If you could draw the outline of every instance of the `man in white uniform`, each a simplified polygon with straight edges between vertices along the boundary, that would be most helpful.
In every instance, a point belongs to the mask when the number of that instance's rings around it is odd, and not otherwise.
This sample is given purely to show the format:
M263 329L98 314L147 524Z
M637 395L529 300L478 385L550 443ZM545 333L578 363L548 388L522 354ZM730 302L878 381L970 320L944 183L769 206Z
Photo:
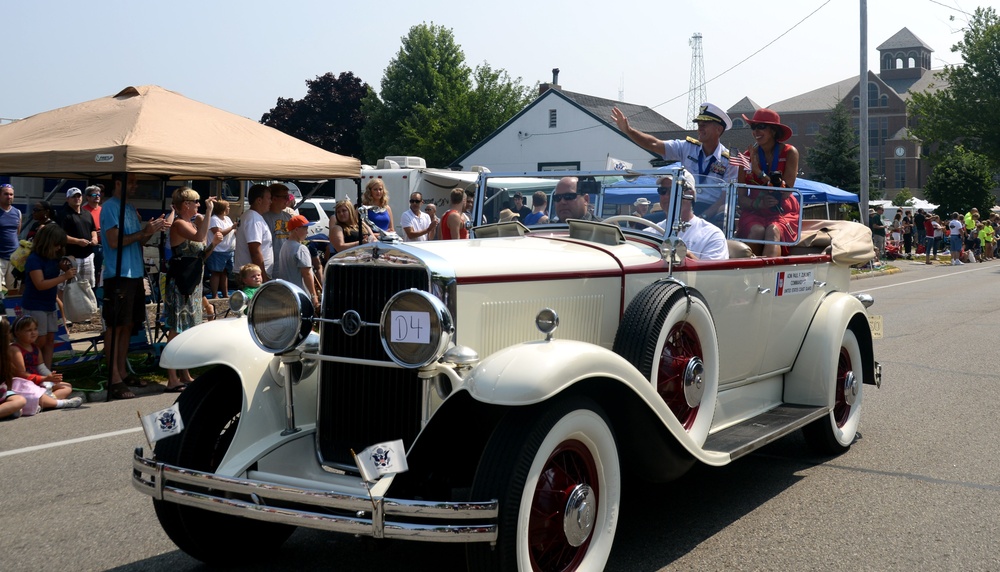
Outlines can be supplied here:
M682 222L687 223L687 227L678 233L678 237L683 240L688 249L687 258L707 260L724 260L729 258L728 247L725 236L718 227L693 214L693 204L696 200L697 194L693 176L685 170L682 194L682 201L680 216ZM659 203L664 213L670 213L672 177L667 176L660 179L657 191L659 195ZM656 225L661 229L665 229L666 219ZM651 228L645 231L660 235Z
M409 198L409 209L402 214L400 224L404 231L404 237L406 241L426 241L433 237L438 223L436 216L432 218L429 214L421 211L421 207L423 202L421 193L417 192L412 192Z
M732 122L727 113L714 104L706 103L701 106L699 115L692 120L698 125L698 139L689 137L684 140L663 141L631 127L627 118L616 106L612 111L612 118L621 131L642 148L663 157L666 161L679 161L686 170L696 175L697 185L710 185L737 180L738 167L730 161L729 150L719 142L724 131L732 128ZM704 188L700 194L695 211L700 213L715 203L722 196L722 188Z

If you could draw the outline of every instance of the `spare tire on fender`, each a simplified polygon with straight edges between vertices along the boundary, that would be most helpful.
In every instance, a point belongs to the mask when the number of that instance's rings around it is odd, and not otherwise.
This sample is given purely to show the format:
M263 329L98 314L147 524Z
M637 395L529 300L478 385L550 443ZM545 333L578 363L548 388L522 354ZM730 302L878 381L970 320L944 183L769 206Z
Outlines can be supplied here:
M703 297L697 291L670 281L660 281L647 286L629 303L616 334L613 350L631 363L651 382L663 401L698 446L702 446L707 439L714 414L718 390L719 370L719 354L717 333L711 313Z

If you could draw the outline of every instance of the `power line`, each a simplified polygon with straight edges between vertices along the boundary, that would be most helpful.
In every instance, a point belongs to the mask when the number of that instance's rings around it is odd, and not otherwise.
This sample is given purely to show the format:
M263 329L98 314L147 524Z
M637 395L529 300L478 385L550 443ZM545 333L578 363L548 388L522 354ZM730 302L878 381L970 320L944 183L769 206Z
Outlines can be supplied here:
M772 45L815 15L820 10L833 0L827 0L814 10L769 42L727 69L704 82L701 86L705 86L710 83L736 69ZM600 126L592 126L569 131L555 132L549 132L536 134L532 134L528 137L541 136L548 136L575 133L595 128ZM655 109L663 106L689 94L693 90L689 90L674 97L658 104L650 107L650 109ZM637 114L633 114L630 118Z

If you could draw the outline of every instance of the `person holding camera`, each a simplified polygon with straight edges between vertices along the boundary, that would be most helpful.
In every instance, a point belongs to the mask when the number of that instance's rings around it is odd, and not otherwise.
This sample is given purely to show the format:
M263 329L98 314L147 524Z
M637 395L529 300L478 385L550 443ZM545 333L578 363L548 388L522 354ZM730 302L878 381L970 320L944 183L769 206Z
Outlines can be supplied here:
M779 114L767 108L757 109L752 119L742 116L752 129L755 142L748 151L751 166L750 170L740 169L738 182L750 185L773 187L775 190L757 189L748 189L739 196L740 215L737 236L741 238L790 243L796 241L800 216L800 204L794 193L778 189L794 187L799 161L799 153L795 147L784 142L791 137L792 131L788 126L781 124ZM767 244L750 244L756 255L768 256L786 256L789 252L789 245Z

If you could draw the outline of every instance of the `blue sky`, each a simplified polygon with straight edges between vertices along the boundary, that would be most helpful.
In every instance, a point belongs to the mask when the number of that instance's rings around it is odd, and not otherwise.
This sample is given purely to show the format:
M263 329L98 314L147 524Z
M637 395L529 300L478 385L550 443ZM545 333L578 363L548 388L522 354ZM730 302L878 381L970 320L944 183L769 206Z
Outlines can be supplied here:
M4 2L0 10L0 69L3 75L0 118L21 118L43 111L112 94L129 85L156 84L202 102L257 120L281 97L302 98L306 80L325 73L350 71L378 90L385 67L401 47L400 40L414 24L432 22L452 29L470 67L485 61L530 85L551 80L551 68L560 67L560 84L566 89L615 100L623 87L625 101L650 106L674 122L685 124L691 63L690 36L702 33L706 79L724 74L707 85L708 99L726 108L747 96L764 106L858 74L860 0L801 0L797 2L753 2L729 0L689 3L691 10L677 9L678 2L636 0L560 2L445 0L360 2L293 0L283 2L191 0L165 2L36 0L32 2ZM877 46L905 26L934 49L934 67L962 62L950 48L962 38L961 29L977 5L1000 7L1000 0L977 4L947 0L868 0L869 68L878 71ZM740 65L743 59L762 48L761 52Z

